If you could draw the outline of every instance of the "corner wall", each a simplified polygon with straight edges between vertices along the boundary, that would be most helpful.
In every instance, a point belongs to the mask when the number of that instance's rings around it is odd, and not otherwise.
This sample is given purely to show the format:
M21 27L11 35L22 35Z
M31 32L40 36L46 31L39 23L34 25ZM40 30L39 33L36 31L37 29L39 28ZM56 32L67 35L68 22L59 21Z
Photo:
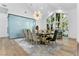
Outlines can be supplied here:
M7 16L8 16L8 13L5 13L6 10L5 8L4 9L2 7L0 7L0 37L7 37L9 35L7 34L7 26L8 26L8 23L7 23ZM3 11L4 10L4 11Z
M69 23L69 37L72 38L77 38L77 9L77 8L70 11L68 11L68 15Z
M77 5L77 41L79 44L79 2Z

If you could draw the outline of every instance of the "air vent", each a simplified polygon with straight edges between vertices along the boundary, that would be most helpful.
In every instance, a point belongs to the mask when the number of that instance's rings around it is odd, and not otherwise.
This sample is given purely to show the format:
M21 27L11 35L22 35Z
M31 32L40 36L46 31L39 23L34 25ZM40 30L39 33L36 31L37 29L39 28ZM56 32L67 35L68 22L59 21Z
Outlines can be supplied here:
M8 9L3 7L0 7L0 13L8 13Z

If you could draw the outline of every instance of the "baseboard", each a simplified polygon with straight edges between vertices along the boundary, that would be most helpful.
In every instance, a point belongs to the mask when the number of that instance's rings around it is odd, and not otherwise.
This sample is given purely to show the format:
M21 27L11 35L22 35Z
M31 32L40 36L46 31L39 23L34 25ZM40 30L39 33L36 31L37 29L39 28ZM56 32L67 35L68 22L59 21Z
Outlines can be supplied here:
M0 37L0 39L5 39L10 37Z
M78 39L74 38L69 37L69 39L77 40Z

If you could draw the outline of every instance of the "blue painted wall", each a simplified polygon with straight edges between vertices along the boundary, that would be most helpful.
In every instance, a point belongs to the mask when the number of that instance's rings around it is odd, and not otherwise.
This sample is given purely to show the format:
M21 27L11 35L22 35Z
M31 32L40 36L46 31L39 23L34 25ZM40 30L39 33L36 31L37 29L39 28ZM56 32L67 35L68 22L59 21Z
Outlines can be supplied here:
M30 29L32 32L34 30L36 25L34 24L36 24L34 19L30 18L28 18L20 16L9 14L8 17L8 33L10 38L17 38L24 37L23 33L23 29Z

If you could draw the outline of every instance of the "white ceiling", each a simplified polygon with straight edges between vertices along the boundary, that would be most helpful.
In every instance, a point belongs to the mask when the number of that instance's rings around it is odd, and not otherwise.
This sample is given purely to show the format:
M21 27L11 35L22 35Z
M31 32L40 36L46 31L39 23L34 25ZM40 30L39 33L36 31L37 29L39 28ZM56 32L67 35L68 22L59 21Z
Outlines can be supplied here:
M13 7L15 7L13 8L17 7L17 9L22 8L23 9L27 9L25 10L29 9L27 10L34 10L41 9L45 10L43 9L52 10L62 9L65 10L71 10L75 8L76 8L76 3L3 3L2 5L7 8L9 9Z
M63 10L65 12L69 12L71 10L76 9L77 6L76 5L78 4L74 3L1 3L0 6L7 8L9 11L14 12L22 13L23 15L23 13L31 15L33 15L33 12L37 10L40 10L43 14L44 18L45 17L52 12L53 12L59 9Z

